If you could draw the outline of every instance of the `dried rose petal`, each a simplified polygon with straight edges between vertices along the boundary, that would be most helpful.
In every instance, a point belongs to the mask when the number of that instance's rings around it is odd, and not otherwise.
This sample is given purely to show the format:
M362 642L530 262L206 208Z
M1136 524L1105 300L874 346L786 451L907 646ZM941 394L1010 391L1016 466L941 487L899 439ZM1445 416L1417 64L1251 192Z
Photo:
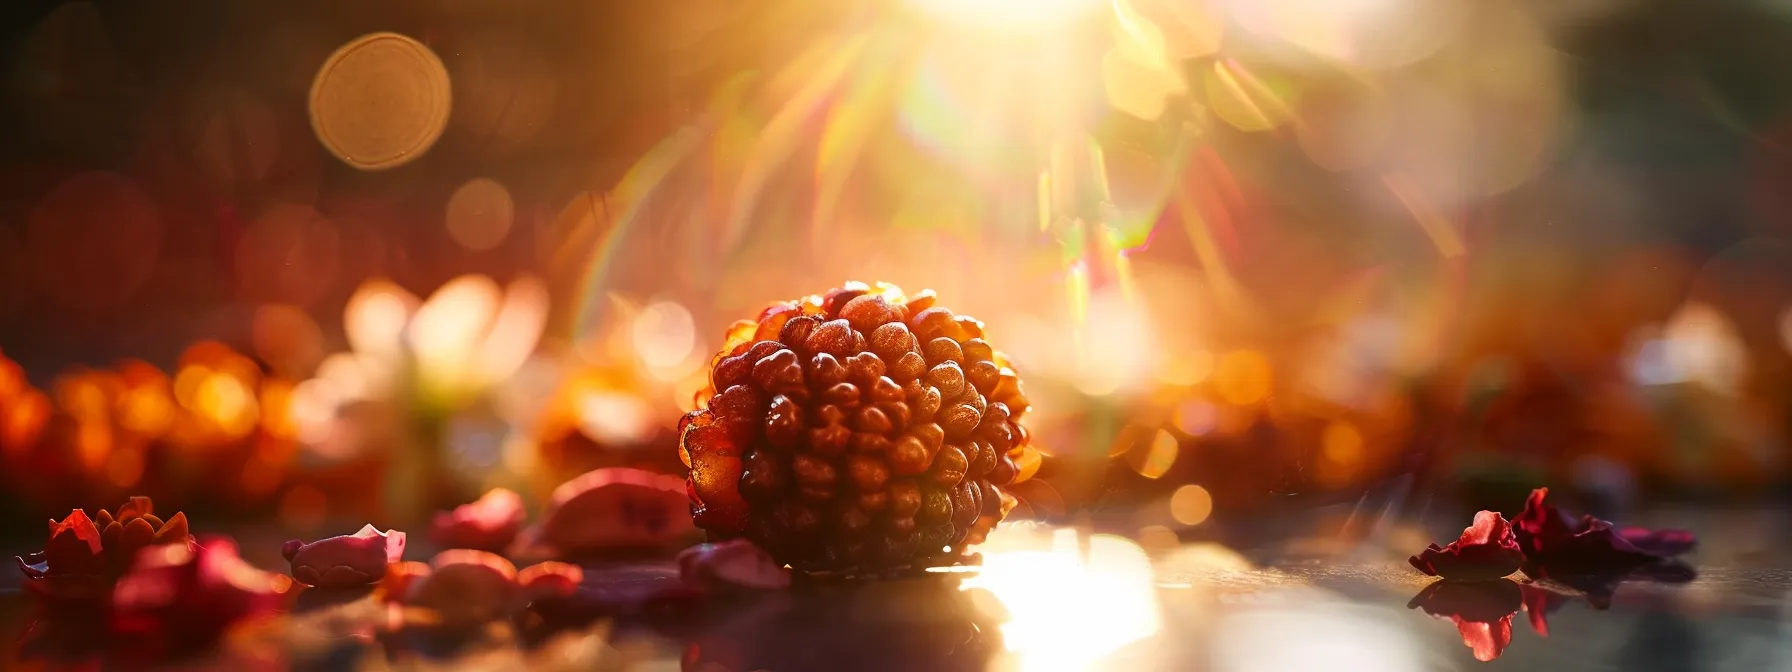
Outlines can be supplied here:
M1528 497L1525 509L1514 521L1514 534L1525 555L1527 575L1535 568L1539 573L1534 578L1547 576L1621 574L1691 548L1695 543L1692 533L1681 531L1664 531L1658 534L1638 529L1620 534L1607 522L1588 515L1577 521L1546 501L1548 488L1538 488ZM1631 542L1631 538L1641 539L1656 552L1640 548Z
M526 606L526 598L516 580L518 574L510 561L491 553L466 549L455 549L438 554L432 561L429 574L411 580L403 598L405 604L431 611L438 624L450 628L464 628L506 617Z
M1433 543L1420 554L1408 558L1411 565L1427 575L1465 581L1483 581L1502 578L1517 571L1524 559L1510 525L1495 511L1482 511L1476 514L1473 524L1463 531L1459 539L1442 548Z
M1643 552L1660 557L1669 557L1681 555L1692 551L1697 545L1696 536L1689 531L1672 529L1662 530L1654 530L1637 527L1628 527L1617 530L1618 536Z
M688 512L684 483L681 479L631 468L603 468L581 475L556 488L540 531L540 539L563 554L576 555L616 549L669 547L695 533Z
M380 532L369 523L355 534L331 537L306 544L299 540L287 541L282 549L283 556L291 563L293 577L300 582L316 587L335 588L369 585L383 577L388 564L401 560L407 537L402 531Z
M478 501L458 507L451 512L436 513L432 529L432 537L437 544L449 548L463 548L499 552L507 548L520 530L526 518L522 498L516 493L501 487L486 492Z
M788 588L791 581L790 571L762 549L746 540L733 540L725 542L693 546L681 552L677 558L681 580L695 590L722 591L741 588L775 590Z
M402 561L388 565L381 583L382 601L390 603L400 603L406 598L411 587L432 573L432 568L426 563L414 561Z
M1456 626L1464 644L1473 650L1476 659L1485 662L1497 659L1512 642L1512 618L1523 603L1520 586L1508 580L1462 582L1445 579L1428 585L1408 603L1408 608L1418 608L1435 617L1451 620Z
M550 561L540 563L524 569L518 573L516 581L533 600L564 598L575 593L585 578L581 567L567 563Z
M120 579L113 593L112 632L115 644L135 661L158 660L204 650L240 621L274 613L281 596L275 589L276 577L250 566L237 555L235 543L226 538L214 538L196 546L171 543L143 553L127 575Z

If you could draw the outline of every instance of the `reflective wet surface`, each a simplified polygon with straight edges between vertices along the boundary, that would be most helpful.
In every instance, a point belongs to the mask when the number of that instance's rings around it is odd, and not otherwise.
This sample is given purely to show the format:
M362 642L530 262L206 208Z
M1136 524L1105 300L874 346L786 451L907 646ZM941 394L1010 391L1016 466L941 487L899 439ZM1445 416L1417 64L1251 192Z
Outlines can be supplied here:
M1534 582L1520 574L1497 582L1447 583L1419 575L1398 556L1422 531L1398 528L1350 542L1312 537L1253 548L1186 537L1175 543L1026 525L1010 527L991 540L981 568L872 583L800 583L791 591L693 599L679 591L675 570L666 562L591 567L576 600L473 632L438 632L418 623L392 632L393 614L368 591L291 590L286 612L181 665L214 669L386 669L426 664L432 669L840 670L1211 670L1231 672L1278 670L1792 670L1792 572L1778 552L1777 513L1695 512L1666 518L1700 532L1703 546L1688 561L1622 577ZM34 623L32 604L9 572L0 591L0 620L8 669L48 669L99 664L104 645L92 616ZM140 661L113 659L105 669L135 669Z

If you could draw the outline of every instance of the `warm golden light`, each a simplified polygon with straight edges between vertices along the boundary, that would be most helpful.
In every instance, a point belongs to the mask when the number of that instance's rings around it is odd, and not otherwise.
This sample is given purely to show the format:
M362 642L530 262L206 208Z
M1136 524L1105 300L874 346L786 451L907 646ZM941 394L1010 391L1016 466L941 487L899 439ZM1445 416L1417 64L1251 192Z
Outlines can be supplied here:
M450 115L451 95L448 70L430 49L412 38L393 33L372 33L349 42L327 58L312 83L309 100L310 121L321 144L343 162L363 170L383 170L407 163L425 153L443 133Z
M674 302L662 301L647 306L633 319L631 333L636 353L649 372L663 379L675 376L677 367L689 359L695 348L695 327L692 315L682 306Z
M1148 444L1134 446L1128 455L1129 462L1141 476L1154 479L1161 477L1169 471L1178 458L1180 448L1177 439L1167 431L1157 430Z
M214 373L206 378L199 386L196 392L196 405L194 410L212 421L227 435L233 438L246 435L255 425L259 416L258 403L252 393L242 382L231 376L221 373Z
M1013 654L1018 669L1029 672L1085 670L1122 647L1155 634L1161 626L1153 570L1145 551L1126 538L1109 535L1089 536L1085 552L1076 531L1067 529L1052 531L1049 542L1042 545L1029 530L1005 528L995 532L984 546L985 561L982 570L964 580L962 589L985 589L1001 602L1011 619L1000 627L1007 650Z
M350 299L344 311L344 329L351 349L356 352L375 355L394 352L402 345L403 331L418 301L416 297L389 282L374 280L363 284Z
M946 23L1001 32L1027 33L1061 27L1068 23L1085 18L1102 9L1107 3L1100 0L908 0L908 4L932 18Z
M1222 398L1229 403L1242 406L1257 403L1269 395L1272 388L1272 371L1268 358L1261 352L1246 350L1228 352L1219 362L1213 375L1216 388Z
M1431 667L1421 663L1422 650L1390 610L1326 601L1326 595L1304 590L1282 595L1264 595L1259 598L1263 606L1246 609L1223 620L1210 640L1215 643L1212 668L1217 672L1265 672L1287 670L1375 670L1383 672L1414 672Z

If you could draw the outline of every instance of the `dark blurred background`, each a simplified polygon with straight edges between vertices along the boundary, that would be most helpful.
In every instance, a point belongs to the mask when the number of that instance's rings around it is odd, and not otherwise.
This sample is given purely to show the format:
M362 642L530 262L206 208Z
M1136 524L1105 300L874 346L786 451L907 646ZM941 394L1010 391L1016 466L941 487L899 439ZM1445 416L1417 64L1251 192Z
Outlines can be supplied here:
M273 381L324 378L323 353L356 349L342 318L359 286L381 277L417 297L463 275L543 278L552 300L541 349L557 354L543 400L582 376L655 399L626 408L666 431L723 327L767 300L821 290L849 277L935 287L1004 332L1049 410L1038 421L1072 503L1224 476L1226 470L1175 457L1207 443L1292 469L1245 482L1269 492L1358 485L1401 470L1515 482L1624 480L1682 493L1750 497L1785 482L1792 400L1792 200L1780 188L1790 178L1792 9L1763 1L1573 0L1329 10L1305 23L1298 3L1132 2L1101 9L1105 20L1051 34L976 33L925 2L522 1L242 3L205 0L19 1L5 7L0 109L0 349L63 415L79 394L58 392L59 373L134 359L178 375L194 342L215 338ZM313 132L313 80L336 48L376 30L411 36L442 60L453 106L439 140L402 166L367 171L338 159ZM571 417L560 422L592 444L664 441ZM133 456L102 491L129 489L145 467ZM641 349L666 332L689 344L668 353ZM80 417L50 441L87 445ZM615 415L617 407L579 403L555 413ZM1046 114L1040 101L1071 100L1076 113ZM87 448L90 469L108 465L110 449ZM989 103L1015 81L1020 102ZM604 351L615 332L636 346Z

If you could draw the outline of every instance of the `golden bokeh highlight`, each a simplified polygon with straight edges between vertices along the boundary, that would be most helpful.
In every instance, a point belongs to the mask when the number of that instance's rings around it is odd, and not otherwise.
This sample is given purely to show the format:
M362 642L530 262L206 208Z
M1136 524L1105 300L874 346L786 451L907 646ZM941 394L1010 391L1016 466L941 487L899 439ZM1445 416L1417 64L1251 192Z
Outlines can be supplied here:
M142 450L134 448L126 448L111 452L107 462L106 474L109 481L114 485L121 488L128 488L134 486L141 478L145 469L145 456Z
M119 425L127 430L145 436L161 436L172 424L174 417L174 405L165 377L161 381L128 389L119 399Z
M11 453L22 452L35 446L47 426L53 410L49 397L43 393L33 390L14 399L0 411L0 447Z
M295 306L283 304L268 304L257 309L251 323L251 339L254 353L278 375L297 379L314 370L323 357L323 334L316 322L303 310Z
M447 232L455 242L472 251L486 251L498 247L508 235L512 227L515 214L515 207L511 195L500 183L488 178L475 178L458 187L448 201L445 214Z
M667 380L675 380L683 371L678 370L681 364L698 362L691 356L695 353L696 339L695 322L690 312L677 302L661 301L649 305L640 310L631 323L630 333L636 354L644 366L656 377Z
M1180 448L1177 439L1167 431L1159 429L1153 433L1149 443L1134 444L1127 454L1127 459L1136 472L1147 478L1155 479L1160 478L1172 468L1178 457Z
M1175 491L1170 500L1171 514L1177 522L1185 526L1196 526L1206 521L1211 515L1213 508L1212 496L1205 488L1199 485L1190 484L1182 486Z
M328 57L313 80L309 101L310 121L321 144L343 162L363 170L383 170L408 163L428 151L444 130L449 118L452 97L448 72L442 62L428 47L408 36L383 31L363 36L346 44Z
M1229 352L1220 359L1213 375L1213 383L1222 399L1231 404L1243 406L1257 403L1265 399L1273 391L1272 370L1267 356L1260 352L1251 350L1238 350Z

